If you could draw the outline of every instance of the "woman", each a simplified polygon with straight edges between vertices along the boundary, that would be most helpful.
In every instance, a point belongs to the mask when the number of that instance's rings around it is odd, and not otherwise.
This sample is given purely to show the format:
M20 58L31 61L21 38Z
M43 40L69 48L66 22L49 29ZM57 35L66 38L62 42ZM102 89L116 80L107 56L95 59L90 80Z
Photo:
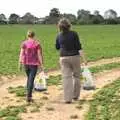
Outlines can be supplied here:
M62 74L63 82L64 93L64 97L65 103L71 103L73 98L75 100L79 99L80 91L80 56L82 56L82 58L85 64L86 64L85 58L84 56L77 32L73 31L70 30L71 26L71 25L68 19L63 18L63 19L60 20L58 24L58 29L59 27L60 32L57 37L56 40L56 49L60 50L60 62Z
M28 31L27 35L27 39L22 43L20 52L19 61L19 63L20 67L22 63L23 64L25 68L25 70L27 77L27 101L30 102L32 101L32 93L34 82L35 77L37 72L38 66L42 67L43 63L42 49L39 43L35 38L35 33L32 31Z

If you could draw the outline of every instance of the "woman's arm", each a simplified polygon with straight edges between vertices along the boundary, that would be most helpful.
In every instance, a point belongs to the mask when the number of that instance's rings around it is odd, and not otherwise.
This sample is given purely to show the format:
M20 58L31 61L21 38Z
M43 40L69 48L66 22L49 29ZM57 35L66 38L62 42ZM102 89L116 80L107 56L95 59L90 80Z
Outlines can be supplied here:
M56 49L59 50L60 48L60 46L58 37L57 35L56 42Z
M81 43L80 42L79 36L78 35L76 31L74 34L74 35L76 42L75 40L76 44L76 47L79 51L80 57L83 59L81 59L84 64L87 65L87 61L83 50L82 47Z

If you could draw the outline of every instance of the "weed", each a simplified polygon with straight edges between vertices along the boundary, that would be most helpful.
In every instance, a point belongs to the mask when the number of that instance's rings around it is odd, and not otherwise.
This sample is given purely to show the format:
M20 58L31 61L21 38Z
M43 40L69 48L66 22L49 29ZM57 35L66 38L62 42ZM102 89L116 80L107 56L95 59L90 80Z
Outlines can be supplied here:
M73 119L78 119L79 118L77 114L73 115L71 115L70 118Z
M9 93L15 93L17 95L15 96L24 97L26 94L26 88L22 86L17 86L19 87L16 87L12 88L14 87L9 87L8 90Z
M56 110L52 107L47 107L45 108L49 111L53 111Z

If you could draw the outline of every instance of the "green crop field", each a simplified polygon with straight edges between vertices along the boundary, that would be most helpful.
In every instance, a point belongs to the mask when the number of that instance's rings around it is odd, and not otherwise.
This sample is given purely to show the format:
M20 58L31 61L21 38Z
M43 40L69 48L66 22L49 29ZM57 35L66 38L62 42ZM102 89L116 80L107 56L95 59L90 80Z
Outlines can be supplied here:
M55 25L8 25L2 26L1 24L0 29L0 74L14 74L19 73L17 69L18 59L20 49L20 45L21 41L25 39L26 33L28 29L31 29L35 31L36 33L37 38L40 39L41 44L43 48L44 56L44 65L46 69L50 69L57 68L58 66L59 52L56 51L55 46L55 39L58 32L58 31ZM88 61L93 61L104 58L108 58L120 56L120 25L97 25L99 26L94 25L91 25L87 26L73 26L72 28L77 31L80 37L82 45L87 57Z
M94 95L94 99L92 101L88 101L90 102L90 108L86 116L85 120L119 120L120 118L120 104L119 100L120 96L119 92L120 90L120 79L115 80L113 83L112 83L108 85L107 85L104 87L98 92Z

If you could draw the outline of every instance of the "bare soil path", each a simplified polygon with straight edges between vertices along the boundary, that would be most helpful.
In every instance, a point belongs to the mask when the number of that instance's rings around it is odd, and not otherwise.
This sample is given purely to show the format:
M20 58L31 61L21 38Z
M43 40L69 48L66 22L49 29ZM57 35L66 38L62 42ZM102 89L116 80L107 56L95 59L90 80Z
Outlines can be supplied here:
M112 82L118 78L120 77L120 69L114 69L101 73L95 74L95 84L98 89L89 91L84 91L86 90L81 89L81 93L80 100L78 101L73 101L73 103L71 104L65 104L63 100L63 93L62 86L49 86L47 92L34 92L33 95L35 102L39 104L41 101L43 104L44 105L40 108L40 112L30 113L32 112L21 114L22 120L69 120L73 119L70 117L76 117L76 120L84 120L84 116L87 111L89 107L89 106L86 102L82 104L80 103L83 101L91 100L93 95L94 94L100 89L104 86ZM18 103L19 98L15 97L15 95L13 94L9 94L7 88L11 86L13 87L21 85L25 85L26 81L24 76L1 76L0 78L2 82L1 81L0 88L0 107L3 108L9 105L19 105L25 103L25 101L22 101ZM89 63L89 66L95 66L112 63L113 62L120 62L120 58L112 58L114 59L110 59L102 60L98 61ZM60 74L60 71L51 71L50 70L49 75L56 75ZM44 98L49 98L47 99L42 99Z

